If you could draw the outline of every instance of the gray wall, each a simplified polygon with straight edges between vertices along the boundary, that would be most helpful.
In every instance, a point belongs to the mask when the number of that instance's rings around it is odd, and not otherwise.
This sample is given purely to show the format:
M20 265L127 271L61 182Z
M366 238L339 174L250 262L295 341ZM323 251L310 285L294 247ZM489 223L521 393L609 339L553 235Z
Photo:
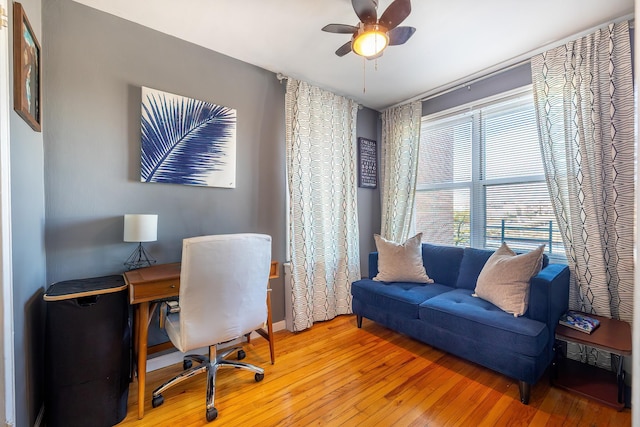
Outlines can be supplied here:
M377 141L378 153L378 185L376 189L358 188L358 217L360 232L359 240L360 252L361 275L368 278L368 254L376 249L373 237L373 233L380 233L381 221L380 183L381 121L379 112L367 108L359 110L357 122L357 136Z
M271 73L67 0L53 0L44 5L44 31L47 39L46 64L46 102L45 159L47 282L122 273L124 262L136 245L122 242L123 214L128 213L158 213L158 241L144 245L159 263L180 261L182 238L199 235L240 232L258 232L273 235L273 259L282 261L284 256L284 88ZM140 119L141 85L231 107L237 109L237 180L235 189L212 188L162 184L140 183ZM282 287L274 280L274 315L283 319Z
M275 184L284 180L283 87L271 73L67 0L55 0L44 5L44 30L48 41L46 77L46 118L49 124L45 132L47 282L119 272L135 244L122 242L123 213L155 213L159 214L158 241L145 246L159 262L180 261L181 239L189 236L229 232L263 232L274 236L274 259L281 260L284 253L284 187ZM141 183L139 179L140 143L140 89L142 85L216 103L237 109L237 187L230 189Z
M19 116L13 111L10 118L11 181L13 284L15 365L15 384L16 426L32 426L41 407L43 398L43 362L44 306L42 296L46 284L44 230L45 217L44 194L44 172L43 134L35 131ZM20 0L22 5L42 48L46 46L44 42L41 21L41 0ZM10 17L9 22L10 46L12 45L13 15L12 2L9 2ZM13 81L13 66L9 77Z

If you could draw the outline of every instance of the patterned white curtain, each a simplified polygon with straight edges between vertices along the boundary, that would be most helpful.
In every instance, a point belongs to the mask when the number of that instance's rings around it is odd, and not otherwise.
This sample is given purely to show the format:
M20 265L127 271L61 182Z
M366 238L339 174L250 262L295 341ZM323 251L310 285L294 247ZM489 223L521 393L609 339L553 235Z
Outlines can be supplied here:
M422 104L419 100L408 104L385 110L382 114L381 174L381 202L382 206L381 225L381 234L384 238L397 242L403 242L415 233L415 227L414 206L422 109Z
M292 286L293 329L299 331L311 327L314 322L331 319L338 315L351 313L350 283L360 278L359 235L357 216L356 151L355 152L357 104L353 101L297 80L289 78L285 100L286 116L286 139L290 216L289 220Z
M572 275L572 284L570 292L570 308L631 322L633 317L634 245L634 102L628 22L609 25L583 38L531 58L535 102L546 177L552 201L563 238ZM597 352L591 352L589 359L595 358L598 365Z

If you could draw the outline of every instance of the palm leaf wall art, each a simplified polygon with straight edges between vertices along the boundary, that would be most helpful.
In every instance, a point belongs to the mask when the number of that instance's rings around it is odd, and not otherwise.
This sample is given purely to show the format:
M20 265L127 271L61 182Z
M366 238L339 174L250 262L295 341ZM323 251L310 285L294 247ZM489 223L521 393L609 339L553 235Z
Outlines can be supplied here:
M142 87L141 118L141 181L230 188L235 188L236 148L236 110L230 108L145 87Z

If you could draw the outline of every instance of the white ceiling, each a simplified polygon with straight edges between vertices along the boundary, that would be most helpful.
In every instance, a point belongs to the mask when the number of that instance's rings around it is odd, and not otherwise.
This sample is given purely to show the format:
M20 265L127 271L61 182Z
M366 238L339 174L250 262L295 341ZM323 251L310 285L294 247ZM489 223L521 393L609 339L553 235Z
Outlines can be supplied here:
M634 0L413 0L411 15L401 24L418 28L413 37L404 45L388 47L378 61L367 61L352 52L341 58L334 54L335 50L350 39L350 35L321 32L321 28L328 23L358 24L350 0L134 0L74 0L81 3L271 71L303 80L356 100L362 105L378 110L422 95L436 92L451 85L520 61L605 23L624 17L632 17ZM392 0L379 0L378 15L390 4Z

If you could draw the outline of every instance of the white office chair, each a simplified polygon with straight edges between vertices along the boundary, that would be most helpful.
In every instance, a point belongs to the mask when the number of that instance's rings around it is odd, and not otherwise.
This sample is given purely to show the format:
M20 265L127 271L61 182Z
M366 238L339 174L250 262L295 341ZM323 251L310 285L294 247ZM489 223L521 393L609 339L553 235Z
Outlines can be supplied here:
M209 346L209 356L186 355L183 362L185 371L156 389L152 395L152 404L154 408L162 404L164 400L162 393L168 388L197 374L207 371L206 419L210 422L217 417L218 412L214 406L216 373L219 367L232 367L246 369L255 372L255 381L260 381L265 377L263 368L240 362L223 359L237 350L239 359L245 358L245 353L238 347L217 354L216 345L236 339L261 327L267 318L267 289L271 259L271 236L258 234L231 234L206 236L184 239L183 243L179 299L179 312L167 314L164 320L164 327L173 345L183 352ZM192 368L192 361L200 362Z

